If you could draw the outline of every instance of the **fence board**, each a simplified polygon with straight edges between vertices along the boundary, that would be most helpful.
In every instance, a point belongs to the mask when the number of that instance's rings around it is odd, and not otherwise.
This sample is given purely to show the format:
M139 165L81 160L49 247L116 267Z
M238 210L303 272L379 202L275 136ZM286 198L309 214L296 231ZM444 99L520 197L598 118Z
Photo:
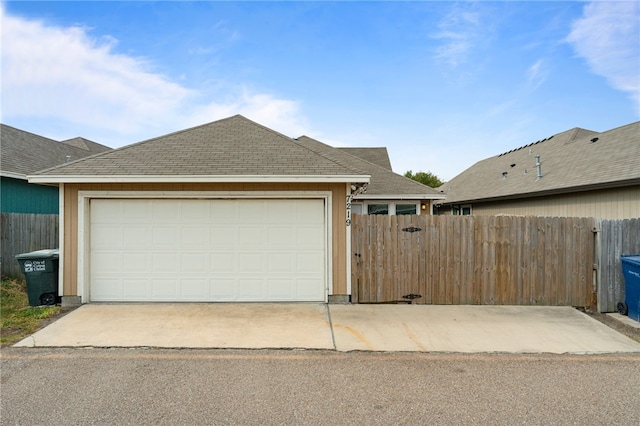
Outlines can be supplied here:
M617 303L625 301L624 281L620 256L625 255L631 255L640 254L640 218L621 220L600 220L597 225L599 240L598 279L597 302L598 312L615 312Z
M0 272L3 277L18 278L24 277L18 263L15 259L15 255L22 253L43 249L57 248L59 244L58 233L58 215L48 214L31 214L1 213L0 218Z
M562 218L459 216L380 216L353 215L352 245L357 251L352 267L354 301L361 303L391 303L401 301L403 296L413 293L423 296L412 302L422 304L501 304L590 306L593 285L594 237L591 231L595 223L594 219ZM404 232L407 227L421 228L416 232Z

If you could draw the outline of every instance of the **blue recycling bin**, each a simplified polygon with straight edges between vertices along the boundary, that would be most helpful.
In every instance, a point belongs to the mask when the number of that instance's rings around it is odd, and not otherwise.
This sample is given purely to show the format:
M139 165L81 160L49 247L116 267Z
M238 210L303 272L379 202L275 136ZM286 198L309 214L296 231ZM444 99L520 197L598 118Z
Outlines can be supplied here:
M625 303L628 316L633 319L640 322L640 255L636 255L632 256L621 256L622 267L625 283Z

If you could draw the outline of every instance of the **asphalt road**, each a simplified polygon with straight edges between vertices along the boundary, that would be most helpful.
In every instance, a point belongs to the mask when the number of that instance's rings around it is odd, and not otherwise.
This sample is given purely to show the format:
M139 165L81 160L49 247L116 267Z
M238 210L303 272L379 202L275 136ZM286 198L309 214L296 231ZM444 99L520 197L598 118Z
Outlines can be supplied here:
M101 349L26 349L9 348L1 350L1 425L66 424L170 425L239 424L355 424L378 425L405 424L581 424L640 425L640 355L545 355L390 353L316 351Z

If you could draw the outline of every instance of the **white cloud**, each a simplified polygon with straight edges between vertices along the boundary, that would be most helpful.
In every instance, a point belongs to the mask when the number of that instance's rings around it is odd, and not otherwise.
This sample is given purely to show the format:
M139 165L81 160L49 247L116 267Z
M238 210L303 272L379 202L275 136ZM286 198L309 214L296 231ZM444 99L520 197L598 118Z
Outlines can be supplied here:
M217 119L237 114L241 114L248 118L291 137L296 137L308 133L306 121L301 115L298 103L292 100L280 99L268 94L261 94L251 93L246 87L231 99L223 103L212 102L206 105L196 107L192 113L185 117L185 124L194 125L205 123Z
M252 92L238 84L241 88L226 87L213 94L186 87L154 71L150 61L116 53L117 40L109 36L93 37L89 29L81 27L56 27L43 22L7 15L0 4L0 18L2 26L1 79L3 122L32 120L36 123L51 122L50 128L61 128L61 123L80 130L72 132L69 136L82 136L104 143L119 144L132 142L240 113L277 130L295 135L302 133L306 124L300 113L298 103L292 100L280 99L272 95ZM38 128L23 128L38 134ZM92 134L79 134L88 131Z
M628 92L640 110L640 3L634 1L624 2L592 2L585 6L583 16L574 22L567 41L572 44L578 55L586 59L593 73L605 77L611 86L618 90Z
M530 89L534 90L543 84L547 77L548 73L544 65L544 60L538 60L532 65L528 68L527 73L527 82Z
M436 50L436 59L440 60L454 68L465 62L470 53L483 39L483 31L479 12L472 10L472 7L463 9L461 5L455 5L451 12L444 17L438 25L438 30L432 37L436 39L440 39L444 41Z

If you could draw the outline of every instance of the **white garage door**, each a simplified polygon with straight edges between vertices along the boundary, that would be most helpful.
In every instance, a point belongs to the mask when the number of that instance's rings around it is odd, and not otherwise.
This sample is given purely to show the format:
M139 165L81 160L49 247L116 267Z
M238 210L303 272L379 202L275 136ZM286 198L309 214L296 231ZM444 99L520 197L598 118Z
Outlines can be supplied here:
M91 199L90 204L90 301L325 301L326 276L326 237L324 199L212 199L208 200L178 199Z

